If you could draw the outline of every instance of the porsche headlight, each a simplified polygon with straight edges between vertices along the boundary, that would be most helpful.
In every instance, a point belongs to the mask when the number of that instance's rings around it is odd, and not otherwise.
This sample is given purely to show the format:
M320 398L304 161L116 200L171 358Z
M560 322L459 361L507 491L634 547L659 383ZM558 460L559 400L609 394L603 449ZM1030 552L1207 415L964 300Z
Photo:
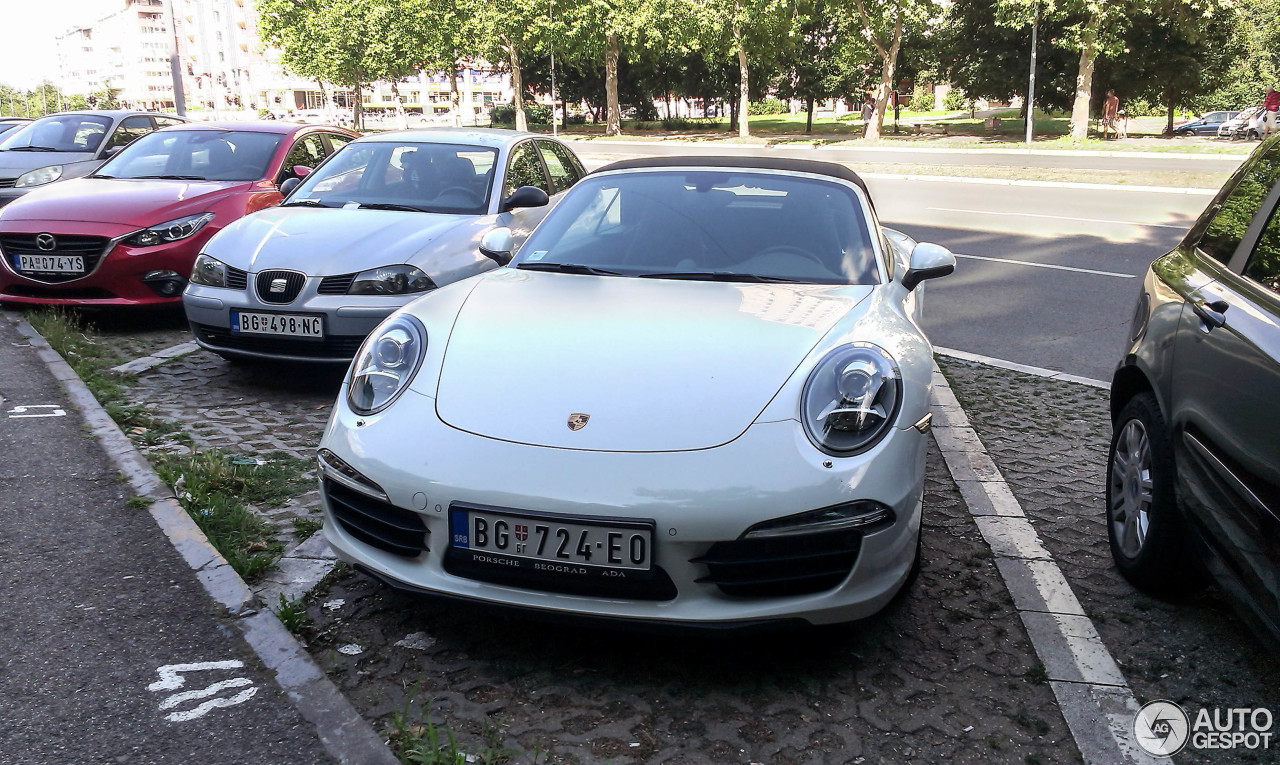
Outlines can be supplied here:
M135 233L124 241L129 245L145 247L182 240L195 234L214 218L214 213L208 212L180 218L156 225Z
M63 173L63 165L54 165L32 170L18 177L13 185L17 188L32 187L47 184L59 180Z
M435 283L423 272L418 268L406 265L394 265L368 270L357 274L348 290L348 294L357 295L399 295L427 291L435 288Z
M426 330L417 319L401 313L385 322L370 335L361 348L353 365L348 387L348 403L353 412L363 415L374 414L388 407L405 389L416 373L425 355L427 341Z
M901 377L897 364L884 349L869 343L853 343L835 349L820 361L806 382L801 403L801 417L807 436L820 450L834 456L848 456L869 449L888 433L896 416L902 395Z
M191 282L207 286L226 287L226 265L218 260L202 253L195 261L190 278Z

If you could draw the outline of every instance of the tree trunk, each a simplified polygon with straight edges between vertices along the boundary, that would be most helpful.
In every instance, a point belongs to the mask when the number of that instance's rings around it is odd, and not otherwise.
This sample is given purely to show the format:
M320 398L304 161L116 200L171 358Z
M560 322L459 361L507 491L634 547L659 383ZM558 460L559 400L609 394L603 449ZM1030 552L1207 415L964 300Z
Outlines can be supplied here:
M731 132L738 129L739 119L739 114L738 101L731 99L729 105L729 118L730 116L729 129Z
M1166 94L1167 102L1167 123L1164 133L1169 136L1173 136L1173 127L1175 119L1176 98L1173 87L1169 87Z
M1075 98L1071 121L1071 135L1073 139L1087 139L1090 114L1090 106L1092 94L1092 79L1094 66L1097 55L1097 37L1101 22L1101 15L1092 17L1082 34Z
M450 67L450 107L452 118L452 123L454 127L462 127L460 96L458 85L458 72L457 65L455 64Z
M511 69L512 84L514 96L513 102L515 111L515 130L520 131L526 131L528 127L523 98L523 88L518 49L509 41L504 38L504 42L508 50Z
M621 117L618 96L618 68L619 46L617 35L613 31L607 34L605 53L605 78L607 113L606 135L615 136L621 134L620 121Z
M806 123L806 133L812 133L813 114L814 114L815 101L814 97L811 96L806 99L807 118Z
M737 48L737 54L740 71L740 82L739 103L737 111L738 115L738 135L744 138L749 137L749 83L748 60L740 26L735 24L733 30L734 37Z
M876 140L881 136L886 111L893 88L893 80L896 70L896 61L901 44L903 29L903 20L900 14L895 21L893 37L887 50L877 41L873 40L882 60L882 68L880 82L877 86L874 99L875 107L873 118L866 126L865 139Z
M408 128L408 124L407 115L401 103L397 80L393 79L391 85L395 102L395 106L399 128L403 130Z
M362 88L362 84L356 84L354 91L353 116L353 130L363 130L364 126L363 121L363 109Z

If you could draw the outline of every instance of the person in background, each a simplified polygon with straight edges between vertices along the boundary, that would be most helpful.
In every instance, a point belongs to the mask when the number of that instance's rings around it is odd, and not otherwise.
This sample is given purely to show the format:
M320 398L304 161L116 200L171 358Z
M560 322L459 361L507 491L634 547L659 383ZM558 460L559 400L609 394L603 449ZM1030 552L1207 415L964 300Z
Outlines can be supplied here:
M1276 124L1280 116L1280 91L1269 85L1266 89L1264 97L1263 110L1259 120L1259 134L1264 140L1280 126Z
M869 94L864 96L864 101L861 107L861 120L865 123L870 121L874 115L874 103L872 98Z
M1120 136L1117 120L1119 109L1119 100L1114 91L1109 89L1104 104L1102 122L1102 138L1107 139L1109 133L1114 133L1117 138Z

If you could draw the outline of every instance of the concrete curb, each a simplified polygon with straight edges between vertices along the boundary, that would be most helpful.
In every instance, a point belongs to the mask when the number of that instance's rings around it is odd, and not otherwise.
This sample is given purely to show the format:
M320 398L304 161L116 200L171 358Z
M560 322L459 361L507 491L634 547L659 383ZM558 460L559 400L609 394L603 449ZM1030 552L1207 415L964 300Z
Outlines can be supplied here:
M270 671L300 714L316 727L316 734L329 753L340 763L355 765L398 765L398 760L378 735L323 672L271 610L259 610L253 592L211 544L144 457L118 427L77 374L25 319L7 310L3 314L29 342L60 383L113 464L122 472L135 493L155 500L148 510L174 547L193 570L209 595L226 608L247 642Z
M1139 707L1123 675L1070 586L970 424L950 385L935 363L933 381L934 438L974 520L996 559L996 564L1044 670L1064 718L1083 759L1089 765L1110 765L1121 763L1152 765L1157 762L1136 744L1131 728Z

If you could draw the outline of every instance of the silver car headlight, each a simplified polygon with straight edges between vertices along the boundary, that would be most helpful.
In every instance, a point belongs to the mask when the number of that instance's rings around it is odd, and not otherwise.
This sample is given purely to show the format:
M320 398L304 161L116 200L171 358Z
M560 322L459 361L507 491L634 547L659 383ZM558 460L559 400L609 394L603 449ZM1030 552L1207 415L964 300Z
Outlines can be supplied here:
M202 253L198 257L195 262L190 277L190 281L197 284L214 287L226 287L226 265L218 260Z
M371 415L383 410L396 400L415 375L425 355L427 344L426 330L417 319L407 314L399 314L383 323L366 339L355 359L348 385L348 403L353 412L363 415Z
M902 396L901 375L897 364L887 351L871 343L859 342L839 347L827 354L814 369L805 385L801 402L801 419L808 437L819 450L834 456L849 456L870 449L888 433L897 414Z
M214 213L208 212L188 216L159 224L137 232L128 237L125 242L130 245L147 247L181 240L192 236L199 231L214 218Z
M62 165L52 165L30 171L18 177L13 185L18 188L31 187L42 185L56 181L60 179L63 173L64 169Z
M406 265L392 265L369 270L357 274L347 293L353 295L397 295L429 291L437 286L423 271L415 267Z

